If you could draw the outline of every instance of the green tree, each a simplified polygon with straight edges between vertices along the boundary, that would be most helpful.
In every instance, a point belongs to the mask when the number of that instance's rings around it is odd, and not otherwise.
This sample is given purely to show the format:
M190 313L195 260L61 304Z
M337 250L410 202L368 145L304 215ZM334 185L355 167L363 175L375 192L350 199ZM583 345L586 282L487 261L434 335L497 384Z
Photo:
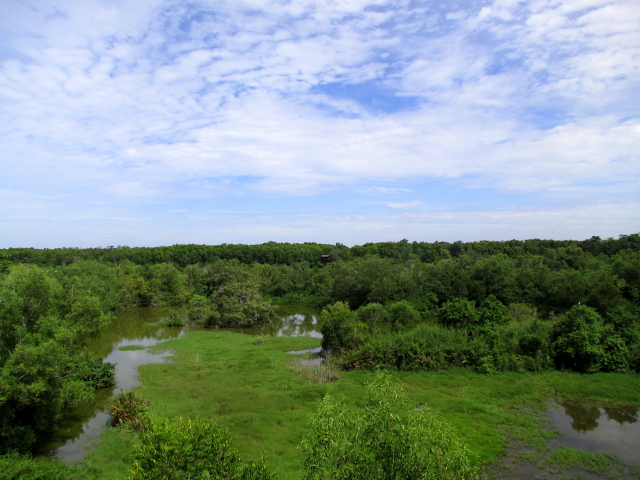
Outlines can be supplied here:
M425 407L403 413L405 402L402 390L391 378L388 373L379 372L373 381L367 385L367 396L365 406L362 410L351 412L341 403L327 395L316 413L311 419L309 432L301 442L304 454L303 473L305 480L333 479L370 480L475 479L479 472L472 462L470 452L450 427L436 417L432 411Z
M273 313L271 305L264 300L256 285L249 282L239 283L227 283L209 297L210 306L205 321L205 327L246 327L265 324L270 321Z
M416 326L422 319L419 311L415 309L411 303L406 300L393 303L388 308L388 310L390 319L395 329L399 330L410 329Z
M377 330L381 323L389 320L388 312L384 306L378 303L374 302L360 307L356 312L360 321L368 326L373 331Z
M587 373L591 373L599 371L624 371L628 369L629 352L623 339L614 332L611 325L604 325L600 316L593 308L583 305L574 305L556 325L554 336L554 359L557 367Z
M457 298L444 303L440 310L440 323L444 326L458 328L467 328L476 326L479 321L479 313L475 307L475 302L467 300L466 298Z
M322 343L323 349L338 352L344 349L351 349L356 348L364 342L368 328L367 325L359 321L357 314L349 309L349 305L344 302L337 302L321 312L323 322L321 328L321 332L323 336Z
M64 291L56 280L37 267L20 265L14 268L0 287L0 454L14 448L24 452L34 443L37 434L52 429L60 418L62 410L68 405L90 397L94 387L111 383L113 371L111 365L93 358L84 344L87 339L95 336L107 323L110 317L102 312L99 300L80 291Z

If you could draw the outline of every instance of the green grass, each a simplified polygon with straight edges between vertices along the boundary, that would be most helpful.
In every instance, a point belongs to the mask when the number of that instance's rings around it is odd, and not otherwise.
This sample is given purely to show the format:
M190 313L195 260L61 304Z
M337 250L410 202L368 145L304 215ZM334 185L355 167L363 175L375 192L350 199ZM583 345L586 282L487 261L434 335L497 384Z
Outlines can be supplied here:
M126 345L118 348L118 350L123 351L128 351L143 350L147 347L145 347L141 345Z
M98 438L94 447L85 458L79 466L88 474L87 477L96 480L109 480L126 479L130 478L129 472L131 467L133 447L136 442L136 435L129 434L119 428L107 428Z
M308 337L265 337L262 344L256 346L254 337L229 332L207 331L191 331L181 338L151 347L153 351L170 349L174 353L171 363L146 365L138 369L143 386L136 390L151 402L150 413L169 417L216 418L230 429L245 460L257 460L262 451L271 466L279 470L278 479L297 479L301 455L298 445L305 431L309 414L314 411L325 394L330 393L348 404L358 406L363 401L364 385L371 377L371 372L358 371L340 372L339 380L329 383L313 383L292 371L293 356L285 352L318 347L321 340ZM446 372L398 372L394 375L403 383L411 405L426 404L435 410L459 432L481 463L489 463L503 453L508 437L534 447L544 448L545 440L553 435L543 414L550 398L586 398L613 404L640 404L640 374L608 374L584 375L556 372L533 374L506 373L483 375L460 369ZM111 433L103 437L103 444L87 459L100 466L99 458L115 448L124 449L122 445L110 445ZM100 478L120 479L118 467L114 473Z

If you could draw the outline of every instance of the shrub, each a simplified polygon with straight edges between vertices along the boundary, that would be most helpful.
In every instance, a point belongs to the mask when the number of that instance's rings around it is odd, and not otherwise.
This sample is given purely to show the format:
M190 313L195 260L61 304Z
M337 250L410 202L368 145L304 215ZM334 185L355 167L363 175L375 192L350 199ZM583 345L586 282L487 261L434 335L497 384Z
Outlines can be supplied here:
M214 479L237 480L270 480L274 477L262 460L258 464L242 462L237 451L234 447L229 432L223 427L219 426L215 420L191 420L179 418L173 421L162 419L150 420L148 429L140 434L140 442L134 453L132 480L198 479L196 480Z
M347 302L337 302L321 312L323 322L321 328L321 332L323 336L322 343L323 349L329 351L333 350L337 352L346 349L351 349L356 348L363 343L368 329L366 325L359 321L356 313L350 310Z
M483 302L478 312L479 314L479 323L483 326L496 326L505 323L509 320L506 307L493 295L489 295Z
M168 315L159 322L164 326L169 327L180 327L184 326L184 321L183 317L178 310L171 309Z
M628 368L629 358L629 352L622 338L614 332L611 325L604 325L600 316L594 308L582 305L574 305L557 324L554 334L554 358L557 368L567 369L585 373L591 373L599 371L624 371Z
M404 300L392 304L388 309L390 319L393 324L395 330L399 330L410 329L416 326L421 320L421 315L408 301Z
M109 387L114 385L115 381L115 364L109 362L105 362L99 358L88 361L86 365L86 370L81 379L89 386L94 389Z
M440 321L443 326L458 328L466 328L476 326L479 320L479 314L475 307L475 302L469 300L465 298L457 298L443 304L440 310Z
M131 391L125 391L116 397L114 404L109 413L112 426L123 426L128 429L134 431L140 431L146 429L146 415L149 403L141 395Z
M356 312L360 321L368 326L372 330L377 329L381 323L389 320L389 316L387 311L384 306L375 302L360 307Z
M248 283L230 283L221 287L209 297L210 306L205 321L205 327L230 327L234 328L261 325L268 323L272 319L273 311L271 305L266 302L255 285Z
M188 318L192 321L200 321L205 319L208 315L209 306L209 302L207 298L201 295L193 295L189 303Z
M450 427L440 420L427 408L415 409L407 415L400 413L405 402L402 390L387 373L379 372L373 381L367 385L367 396L364 409L350 413L344 405L327 395L316 413L311 419L309 434L304 437L301 445L304 452L303 473L305 480L318 480L326 478L347 479L421 480L427 478L450 479L472 479L477 477L478 471L471 461L471 454Z
M515 320L519 322L536 319L538 315L537 314L537 309L530 305L523 303L511 303L507 309L507 315L511 317Z
M16 452L0 455L0 480L72 480L80 477L79 473L59 459L53 458L34 458L29 455L21 455Z

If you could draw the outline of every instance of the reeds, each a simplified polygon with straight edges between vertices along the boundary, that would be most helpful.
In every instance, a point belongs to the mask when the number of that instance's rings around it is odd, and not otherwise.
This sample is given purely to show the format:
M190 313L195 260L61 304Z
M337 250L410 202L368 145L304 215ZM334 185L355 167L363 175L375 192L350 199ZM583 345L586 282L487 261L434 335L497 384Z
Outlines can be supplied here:
M339 370L336 364L330 357L326 357L321 354L310 354L296 355L292 363L291 369L297 374L306 378L312 383L328 383L340 379Z

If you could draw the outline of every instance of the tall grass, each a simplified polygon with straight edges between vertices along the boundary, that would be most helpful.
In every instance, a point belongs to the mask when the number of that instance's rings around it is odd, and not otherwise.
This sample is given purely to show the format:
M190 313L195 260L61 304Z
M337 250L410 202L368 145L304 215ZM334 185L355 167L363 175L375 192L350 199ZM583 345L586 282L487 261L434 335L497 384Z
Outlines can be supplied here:
M292 363L291 369L297 374L308 379L311 383L322 384L337 381L340 377L340 371L337 364L333 358L329 357L325 357L320 354L306 354L301 355L296 355Z

